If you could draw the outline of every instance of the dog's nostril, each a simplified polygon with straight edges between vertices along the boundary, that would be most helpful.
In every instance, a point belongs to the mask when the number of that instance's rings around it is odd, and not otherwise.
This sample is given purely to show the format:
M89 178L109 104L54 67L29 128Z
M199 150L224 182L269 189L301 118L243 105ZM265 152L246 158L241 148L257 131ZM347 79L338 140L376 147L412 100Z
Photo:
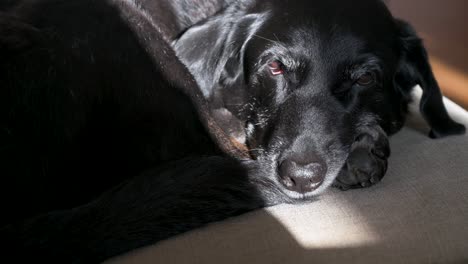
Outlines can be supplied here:
M318 188L322 183L325 177L327 168L324 162L320 161L316 161L304 164L295 161L291 159L286 159L280 164L279 169L279 174L281 183L288 189L294 191L301 193L304 193L312 191Z
M289 188L293 188L296 184L295 180L292 178L288 176L284 176L286 177L282 177L282 182L285 186Z

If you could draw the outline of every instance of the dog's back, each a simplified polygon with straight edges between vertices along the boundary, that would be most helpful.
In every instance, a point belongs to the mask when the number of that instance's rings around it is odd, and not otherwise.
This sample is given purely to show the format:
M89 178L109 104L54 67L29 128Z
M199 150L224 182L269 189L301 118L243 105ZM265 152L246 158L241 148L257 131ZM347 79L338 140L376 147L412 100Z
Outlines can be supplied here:
M2 223L8 223L16 219L55 209L68 208L87 202L112 186L162 161L180 158L190 153L210 151L213 145L199 122L196 111L181 87L197 86L147 16L126 1L94 1L90 0L70 1L45 0L41 1L25 1L9 13L0 15L0 82L0 158L2 166L2 187L1 194L2 208L6 208Z

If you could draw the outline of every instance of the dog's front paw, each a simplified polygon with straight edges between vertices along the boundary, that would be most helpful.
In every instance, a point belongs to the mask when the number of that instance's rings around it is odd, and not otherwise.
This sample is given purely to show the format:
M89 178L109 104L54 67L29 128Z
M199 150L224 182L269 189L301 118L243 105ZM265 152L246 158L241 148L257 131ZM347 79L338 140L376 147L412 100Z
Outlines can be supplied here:
M346 163L335 180L333 186L342 190L346 190L358 188L364 188L369 187L379 182L385 174L387 170L388 159L390 152L388 140L385 134L380 133L374 137L369 134L362 134L351 147L351 151Z

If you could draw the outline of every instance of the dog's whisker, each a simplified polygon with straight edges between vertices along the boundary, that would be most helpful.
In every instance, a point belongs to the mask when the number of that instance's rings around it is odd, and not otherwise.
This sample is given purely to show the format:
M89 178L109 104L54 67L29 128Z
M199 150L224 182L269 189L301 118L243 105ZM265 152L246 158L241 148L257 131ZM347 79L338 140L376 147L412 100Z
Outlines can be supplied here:
M279 43L280 41L276 34L274 32L273 35L277 40Z
M277 41L261 36L257 34L253 34L253 36L257 37L264 40L271 42L275 44L280 44L279 41Z

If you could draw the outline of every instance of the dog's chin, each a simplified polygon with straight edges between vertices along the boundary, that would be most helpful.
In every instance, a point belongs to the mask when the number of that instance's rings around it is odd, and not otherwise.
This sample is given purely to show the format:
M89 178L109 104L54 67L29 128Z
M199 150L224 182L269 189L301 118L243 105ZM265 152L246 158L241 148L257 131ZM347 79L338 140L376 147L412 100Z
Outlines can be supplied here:
M330 173L330 175L327 175L324 181L319 184L311 191L302 193L294 191L289 190L285 187L277 179L276 183L277 185L281 190L288 198L293 200L296 201L309 201L317 199L318 196L322 194L331 186L335 179L338 175L339 170L338 172Z

